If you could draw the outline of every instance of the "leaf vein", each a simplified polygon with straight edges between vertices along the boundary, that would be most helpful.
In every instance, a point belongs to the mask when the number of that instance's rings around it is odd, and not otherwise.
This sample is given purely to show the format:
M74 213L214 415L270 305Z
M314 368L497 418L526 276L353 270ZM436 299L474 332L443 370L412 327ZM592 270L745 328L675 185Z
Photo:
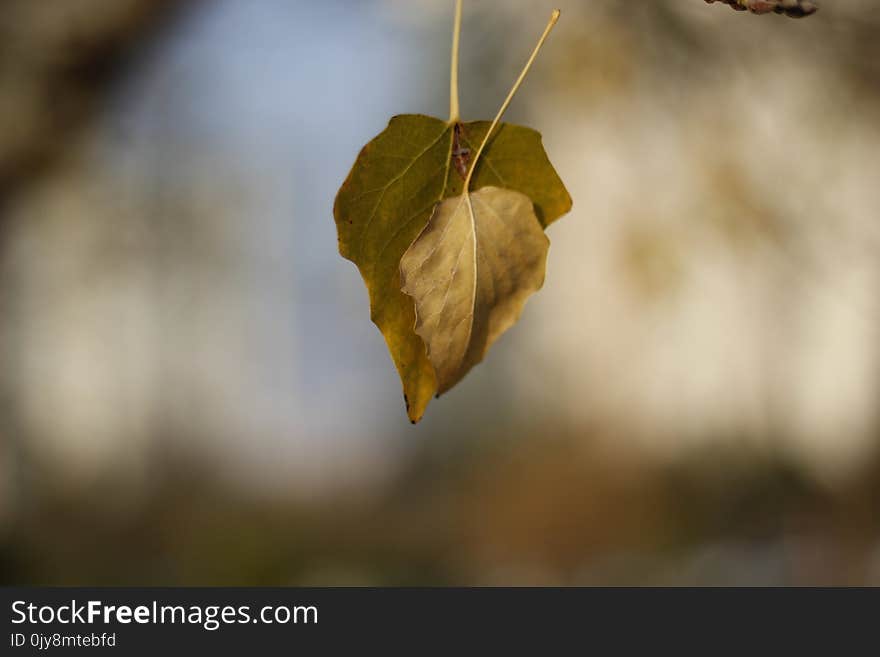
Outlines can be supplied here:
M384 187L380 195L369 216L364 228L361 233L358 260L363 254L366 235L375 216L387 192L392 186L403 178L422 157L438 144L447 130L444 129L432 142L413 158L411 162L404 168L402 172L390 180Z

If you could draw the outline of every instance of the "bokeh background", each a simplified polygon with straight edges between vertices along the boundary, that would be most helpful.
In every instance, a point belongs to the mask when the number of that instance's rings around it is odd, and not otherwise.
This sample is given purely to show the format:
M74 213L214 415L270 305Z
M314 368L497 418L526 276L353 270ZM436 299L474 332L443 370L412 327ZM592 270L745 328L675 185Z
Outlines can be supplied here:
M574 210L548 231L552 243L546 285L485 361L412 427L406 419L396 374L369 313L366 292L356 268L337 254L332 200L360 148L397 113L447 114L452 0L2 0L0 19L0 581L5 584L767 584L880 584L880 19L875 0L828 0L807 20L751 15L695 0L467 0L462 35L461 109L466 120L492 117L555 5L563 8L561 20L506 117L542 131L547 151L574 198Z

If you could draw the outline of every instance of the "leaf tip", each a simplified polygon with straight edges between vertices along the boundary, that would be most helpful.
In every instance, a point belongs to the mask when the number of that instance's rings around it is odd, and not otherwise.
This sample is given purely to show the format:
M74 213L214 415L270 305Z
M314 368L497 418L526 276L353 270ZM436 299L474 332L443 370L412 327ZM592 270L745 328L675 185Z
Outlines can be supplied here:
M412 425L416 425L422 418L424 412L424 408L422 408L420 413L410 401L408 396L405 392L403 395L407 415L409 420Z

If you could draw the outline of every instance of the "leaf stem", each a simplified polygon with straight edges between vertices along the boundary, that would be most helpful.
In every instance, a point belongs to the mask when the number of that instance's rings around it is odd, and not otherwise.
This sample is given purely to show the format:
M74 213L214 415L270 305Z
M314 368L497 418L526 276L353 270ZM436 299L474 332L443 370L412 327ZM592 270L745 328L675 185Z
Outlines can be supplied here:
M449 123L453 124L459 121L460 117L459 102L458 74L459 64L459 48L463 0L457 0L455 10L452 45L451 50L450 96L450 112Z
M464 183L464 193L467 194L472 176L473 176L478 160L498 123L507 109L514 96L527 74L538 53L543 45L550 32L556 23L560 15L560 11L557 9L553 11L542 35L538 41L532 53L494 119L489 129L485 135L472 161L470 169Z

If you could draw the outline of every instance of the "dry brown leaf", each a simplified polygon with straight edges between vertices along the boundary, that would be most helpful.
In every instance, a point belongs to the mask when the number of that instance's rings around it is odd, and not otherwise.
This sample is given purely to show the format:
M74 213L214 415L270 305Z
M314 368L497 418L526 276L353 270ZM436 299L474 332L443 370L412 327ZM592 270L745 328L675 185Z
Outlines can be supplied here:
M542 287L549 242L535 213L531 199L521 193L488 185L472 193L449 198L437 205L426 227L403 255L400 265L401 290L413 299L416 311L415 331L424 341L429 359L435 370L439 394L454 386L471 368L482 360L488 349L503 332L516 322L529 296Z

